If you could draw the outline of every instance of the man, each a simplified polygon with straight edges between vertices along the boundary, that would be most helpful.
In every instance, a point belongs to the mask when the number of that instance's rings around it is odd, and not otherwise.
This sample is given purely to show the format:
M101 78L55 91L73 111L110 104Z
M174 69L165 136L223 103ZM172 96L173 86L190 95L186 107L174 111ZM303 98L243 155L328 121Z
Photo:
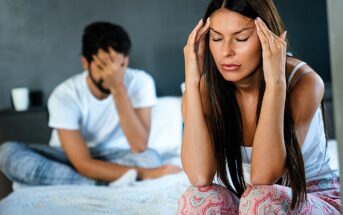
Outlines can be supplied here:
M158 154L147 147L151 123L151 108L156 102L155 88L153 79L145 72L128 68L131 43L127 32L120 26L105 22L97 22L89 25L85 28L82 40L82 65L86 71L70 78L58 86L53 92L48 101L49 117L49 125L53 130L49 146L33 145L26 145L14 142L7 142L0 147L0 168L11 180L22 184L35 185L62 184L107 184L118 179L131 169L135 171L139 180L159 177L163 175L180 171L178 167L170 165L161 166L161 160Z

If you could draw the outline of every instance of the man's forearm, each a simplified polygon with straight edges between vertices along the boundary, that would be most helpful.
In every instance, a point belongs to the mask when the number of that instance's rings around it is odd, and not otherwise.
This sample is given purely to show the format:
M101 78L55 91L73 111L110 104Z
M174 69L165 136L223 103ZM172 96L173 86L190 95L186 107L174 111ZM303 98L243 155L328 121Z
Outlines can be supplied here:
M123 175L129 170L134 168L137 172L137 178L138 180L151 177L155 176L153 174L147 175L155 170L145 168L122 165L117 164L101 160L91 159L87 161L84 161L80 167L77 170L80 174L84 176L98 181L111 182L118 179L119 178Z
M119 115L121 128L122 128L125 135L130 145L133 152L140 152L145 150L146 148L149 136L149 127L145 126L142 120L137 114L133 108L128 96L125 86L119 86L115 90L111 90L115 103L116 108Z
M82 175L95 180L110 182L117 179L130 169L131 167L112 163L100 160L96 160L92 159L85 161L76 169Z

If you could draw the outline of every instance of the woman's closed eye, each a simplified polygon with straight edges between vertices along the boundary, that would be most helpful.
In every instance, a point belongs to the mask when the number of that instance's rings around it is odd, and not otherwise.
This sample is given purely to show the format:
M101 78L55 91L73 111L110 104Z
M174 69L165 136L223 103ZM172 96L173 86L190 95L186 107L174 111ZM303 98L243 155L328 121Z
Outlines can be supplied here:
M245 42L251 37L244 37L240 38L236 38L235 40L238 42ZM217 42L223 40L223 38L219 37L211 37L211 39L213 42Z
M215 42L220 41L223 39L220 37L211 37L211 40Z
M237 38L236 41L240 42L244 42L248 40L250 37L246 37L244 38Z

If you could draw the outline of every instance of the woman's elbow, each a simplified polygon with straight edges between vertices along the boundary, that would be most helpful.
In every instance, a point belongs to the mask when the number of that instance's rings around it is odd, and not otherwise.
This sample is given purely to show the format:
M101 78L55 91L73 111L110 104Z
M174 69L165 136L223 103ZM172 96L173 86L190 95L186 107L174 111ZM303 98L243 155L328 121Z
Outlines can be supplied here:
M187 170L186 173L188 177L189 181L193 186L197 187L201 187L211 185L213 181L214 175L212 174L196 174L190 175L192 174L187 174Z
M268 185L272 185L274 181L269 178L265 177L255 176L251 176L250 181L253 186Z
M272 185L276 183L281 177L283 175L276 173L277 174L269 173L254 173L256 174L251 174L250 181L253 186L268 185Z

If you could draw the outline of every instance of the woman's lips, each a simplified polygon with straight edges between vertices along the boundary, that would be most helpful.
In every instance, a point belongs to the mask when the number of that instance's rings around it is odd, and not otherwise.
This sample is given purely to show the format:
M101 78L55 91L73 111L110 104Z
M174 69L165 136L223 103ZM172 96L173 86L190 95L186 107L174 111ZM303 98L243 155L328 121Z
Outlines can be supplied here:
M242 66L238 64L223 64L221 65L223 70L226 71L233 71L237 70Z

